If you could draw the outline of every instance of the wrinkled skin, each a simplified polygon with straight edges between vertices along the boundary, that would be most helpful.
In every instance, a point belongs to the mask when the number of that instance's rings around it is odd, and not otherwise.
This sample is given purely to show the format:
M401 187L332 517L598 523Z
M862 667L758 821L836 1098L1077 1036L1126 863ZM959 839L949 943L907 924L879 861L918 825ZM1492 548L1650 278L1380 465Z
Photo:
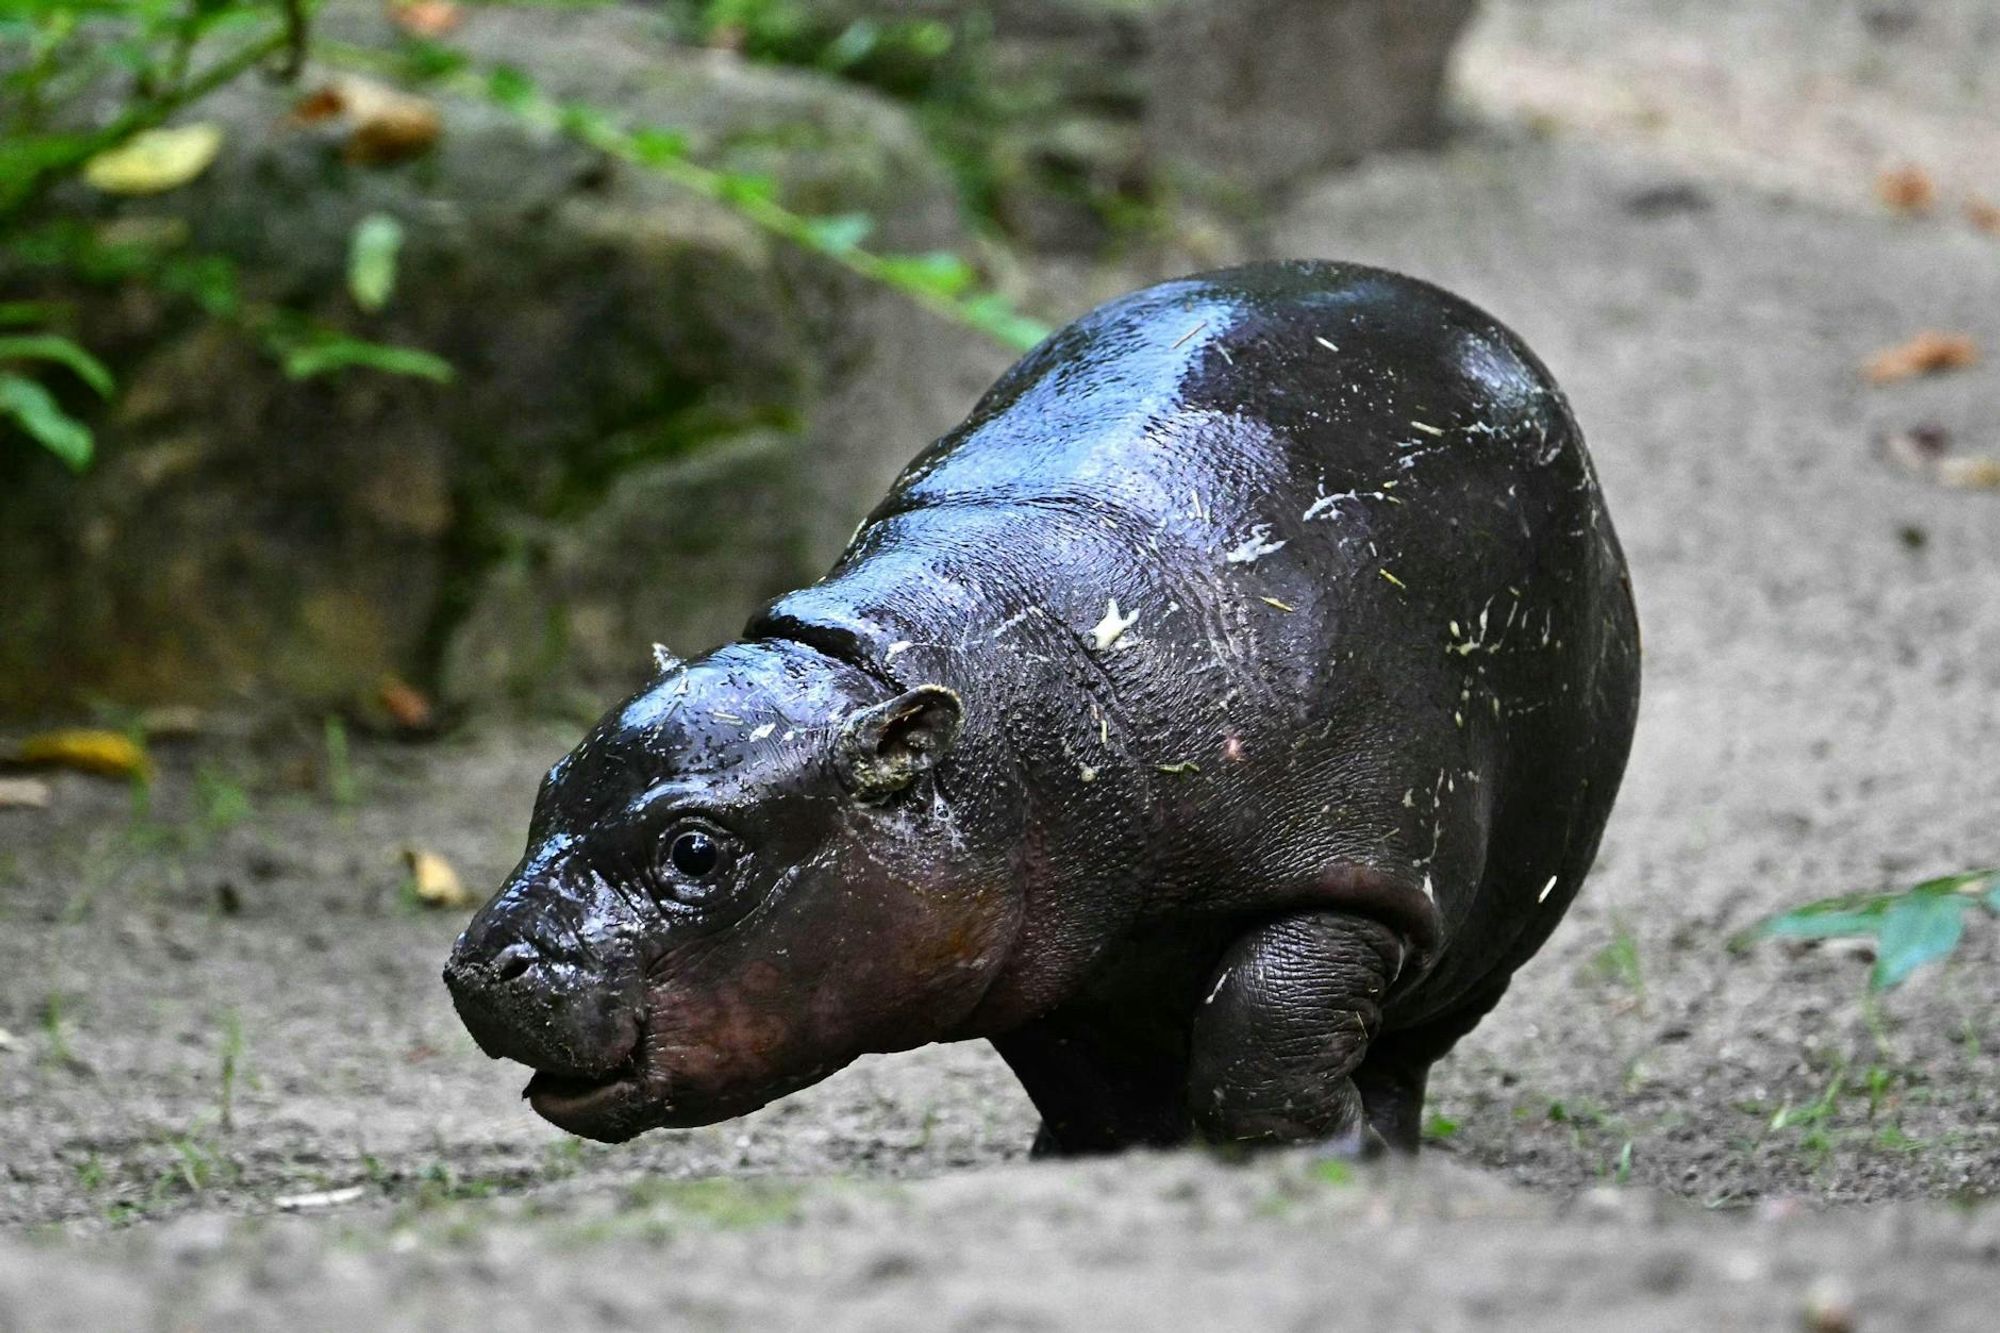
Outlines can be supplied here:
M1256 265L1153 287L1103 307L1050 339L996 383L963 426L916 458L825 580L766 607L740 642L663 672L550 772L521 867L459 940L445 978L481 1047L534 1067L533 1105L558 1126L602 1139L729 1118L822 1077L862 1053L972 1037L992 1039L1042 1111L1041 1151L1083 1152L1202 1139L1416 1147L1426 1069L1485 1014L1559 920L1588 870L1620 779L1637 708L1638 632L1622 558L1573 418L1545 371L1512 335L1466 303L1411 279L1351 265Z

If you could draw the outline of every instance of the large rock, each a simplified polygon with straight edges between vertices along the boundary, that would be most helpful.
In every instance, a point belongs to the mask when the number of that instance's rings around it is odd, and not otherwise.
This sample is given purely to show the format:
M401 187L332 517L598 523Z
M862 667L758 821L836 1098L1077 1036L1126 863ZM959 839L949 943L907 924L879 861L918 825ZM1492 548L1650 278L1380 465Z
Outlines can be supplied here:
M817 573L902 461L956 419L1006 355L643 171L535 133L487 103L442 98L443 134L429 157L388 170L348 166L325 135L287 123L290 92L249 79L202 109L227 130L224 157L191 188L123 206L70 199L125 228L185 227L193 248L229 256L248 295L375 339L427 348L457 367L451 386L364 372L292 383L242 334L192 314L189 302L137 287L81 292L81 333L117 367L124 392L99 422L100 464L80 480L14 441L0 449L0 711L44 710L93 699L226 701L255 695L347 703L395 673L467 697L575 686L599 695L634 679L654 638L691 652L730 635L754 603ZM687 132L700 158L778 176L786 200L809 212L866 211L878 220L871 244L897 251L964 246L950 181L898 108L828 81L671 48L640 11L470 10L461 41L479 61L515 64L552 92ZM363 316L342 292L348 239L357 220L378 210L398 216L408 234L396 294L382 315ZM334 7L335 31L366 37L380 10L373 4Z
M1159 0L1152 9L1146 63L1145 135L1150 154L1169 169L1218 179L1251 191L1273 191L1384 149L1427 144L1438 135L1445 72L1453 45L1472 13L1473 0Z
M985 88L981 135L992 205L1010 230L1036 244L1067 248L1100 243L1119 208L1160 197L1163 187L1251 211L1300 180L1386 149L1423 145L1439 136L1446 66L1475 0L827 0L811 9L821 41L832 41L850 25L892 18L935 20L957 34L958 86Z

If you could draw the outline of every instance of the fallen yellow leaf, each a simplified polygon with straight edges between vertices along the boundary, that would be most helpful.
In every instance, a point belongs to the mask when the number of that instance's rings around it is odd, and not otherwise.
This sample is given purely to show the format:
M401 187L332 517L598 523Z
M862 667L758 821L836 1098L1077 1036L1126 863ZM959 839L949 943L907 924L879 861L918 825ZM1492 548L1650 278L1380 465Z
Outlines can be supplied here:
M140 132L123 144L95 155L84 165L83 176L90 185L106 193L126 195L150 194L174 189L195 179L215 160L222 142L222 131L215 124L199 123L171 128L158 128Z
M453 867L440 855L423 849L407 848L403 854L417 899L426 906L441 909L460 909L473 906L477 900L466 889Z
M87 729L64 729L36 734L23 741L12 756L16 762L26 765L68 768L115 778L150 778L152 762L143 749L128 736L115 732Z

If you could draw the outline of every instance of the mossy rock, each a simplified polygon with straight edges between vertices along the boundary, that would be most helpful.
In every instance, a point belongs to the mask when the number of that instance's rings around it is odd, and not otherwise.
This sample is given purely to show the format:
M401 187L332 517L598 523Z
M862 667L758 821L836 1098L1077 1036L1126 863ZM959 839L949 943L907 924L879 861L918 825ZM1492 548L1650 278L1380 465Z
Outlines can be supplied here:
M79 334L118 370L122 395L96 418L100 462L81 478L17 443L0 450L0 712L48 712L98 700L352 704L393 674L458 697L618 690L657 638L690 652L727 636L762 597L815 575L903 461L953 422L1006 355L642 170L537 133L488 103L438 97L444 130L431 154L389 169L349 165L326 134L290 122L292 91L248 79L202 107L226 132L218 164L191 187L145 200L58 200L117 228L184 229L191 248L229 256L247 294L375 341L420 347L452 363L451 385L361 371L294 382L242 335L147 287L86 288L25 274L17 285L79 301ZM900 108L833 81L673 48L640 10L469 10L460 43L480 62L514 64L555 95L586 97L627 121L682 129L698 157L776 176L787 201L808 211L871 213L886 249L965 248L950 181ZM394 298L379 315L363 315L344 293L343 273L354 224L376 211L398 217L406 235ZM345 40L378 39L379 5L331 5L325 28Z

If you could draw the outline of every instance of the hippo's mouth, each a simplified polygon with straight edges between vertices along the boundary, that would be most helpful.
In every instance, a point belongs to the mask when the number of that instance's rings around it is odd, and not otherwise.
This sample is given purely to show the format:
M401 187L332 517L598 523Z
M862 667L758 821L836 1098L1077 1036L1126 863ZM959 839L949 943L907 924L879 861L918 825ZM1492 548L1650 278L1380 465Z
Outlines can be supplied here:
M601 1074L585 1076L536 1071L522 1092L537 1114L566 1132L604 1142L622 1142L651 1126L645 1112L650 1100L639 1053L637 1049L621 1066Z

